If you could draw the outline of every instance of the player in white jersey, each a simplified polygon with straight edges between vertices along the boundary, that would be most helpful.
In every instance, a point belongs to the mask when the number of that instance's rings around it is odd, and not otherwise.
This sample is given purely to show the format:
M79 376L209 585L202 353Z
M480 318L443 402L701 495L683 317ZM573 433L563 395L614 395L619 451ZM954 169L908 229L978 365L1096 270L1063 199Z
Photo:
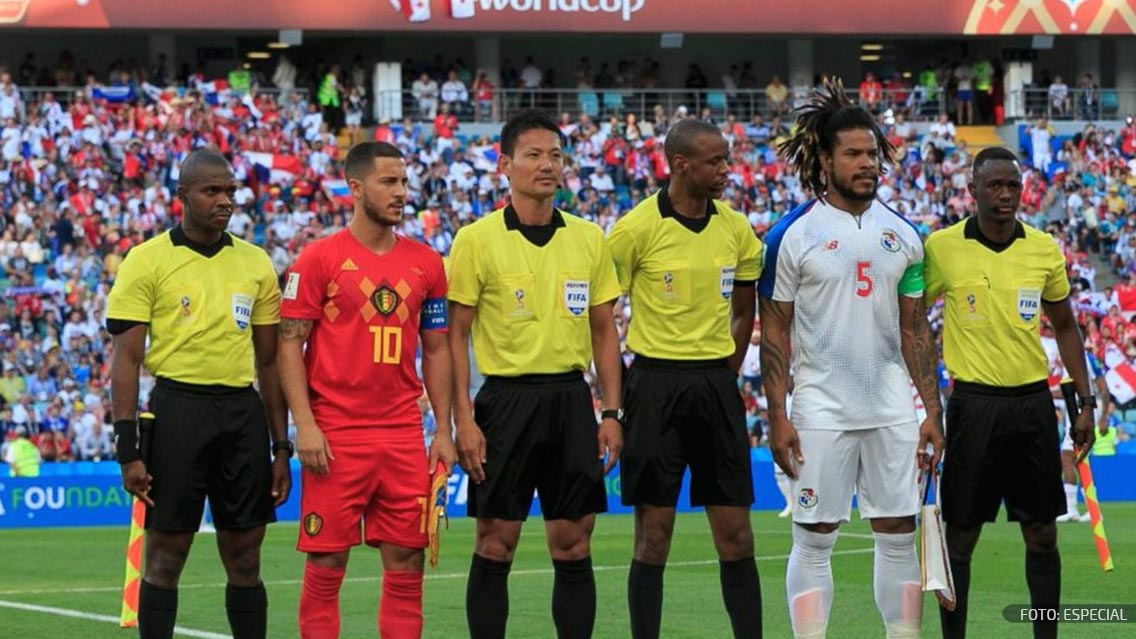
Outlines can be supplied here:
M918 232L904 218L875 199L879 180L894 151L869 113L850 103L838 81L827 85L800 113L795 134L779 149L819 199L803 205L781 220L767 235L767 260L759 284L762 329L761 364L769 406L770 442L776 462L793 481L793 542L786 582L791 621L797 638L825 637L833 592L830 558L840 524L850 519L852 492L857 491L861 515L870 520L875 540L875 598L889 638L920 636L922 610L919 564L915 550L915 515L920 508L919 471L936 465L943 443L935 348L923 300L922 245ZM909 389L914 380L929 416L919 425ZM795 370L792 415L784 408L790 362ZM930 442L933 454L922 452Z

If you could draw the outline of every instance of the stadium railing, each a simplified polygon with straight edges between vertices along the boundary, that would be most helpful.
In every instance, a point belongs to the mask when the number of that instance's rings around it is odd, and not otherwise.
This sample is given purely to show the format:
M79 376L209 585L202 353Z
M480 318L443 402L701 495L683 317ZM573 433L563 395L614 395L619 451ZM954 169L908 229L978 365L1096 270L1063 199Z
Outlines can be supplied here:
M1118 120L1133 114L1136 109L1136 88L1095 88L1095 99L1091 99L1079 86L1068 86L1064 100L1055 95L1051 99L1049 87L1028 88L1012 92L1007 96L1009 100L1014 100L1025 109L1025 114L1029 117L1034 118L1043 116L1051 120L1067 120L1088 122L1106 120Z
M460 121L502 122L519 109L535 107L566 114L575 119L587 114L591 118L625 117L628 113L636 115L641 123L651 122L656 106L660 107L669 119L679 108L685 108L690 115L697 116L707 107L713 117L721 119L732 113L742 124L750 122L755 114L767 119L775 115L785 116L801 98L800 91L790 88L788 98L778 106L769 100L764 89L687 89L683 88L643 89L639 88L509 89L494 88L492 100L477 104L471 91L469 101L450 104ZM903 112L909 120L932 120L947 108L944 91L937 91L929 95L920 88L883 92L877 102L864 105L878 112ZM377 94L379 114L394 119L405 116L420 119L429 119L411 89L381 91ZM858 89L847 91L853 101L860 102ZM440 109L442 103L439 98L436 105Z

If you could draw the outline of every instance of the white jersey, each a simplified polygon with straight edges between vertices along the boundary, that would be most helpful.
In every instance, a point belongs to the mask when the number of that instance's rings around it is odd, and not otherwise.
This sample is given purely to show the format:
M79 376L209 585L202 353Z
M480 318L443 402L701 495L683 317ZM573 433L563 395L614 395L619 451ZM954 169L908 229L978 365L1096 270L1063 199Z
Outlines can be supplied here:
M776 224L766 237L766 264L758 286L761 297L795 304L792 332L792 365L795 370L794 404L791 419L797 429L850 430L893 426L917 421L910 390L911 381L900 349L899 296L921 297L923 293L922 273L923 247L915 226L877 200L858 218L821 201L803 204Z

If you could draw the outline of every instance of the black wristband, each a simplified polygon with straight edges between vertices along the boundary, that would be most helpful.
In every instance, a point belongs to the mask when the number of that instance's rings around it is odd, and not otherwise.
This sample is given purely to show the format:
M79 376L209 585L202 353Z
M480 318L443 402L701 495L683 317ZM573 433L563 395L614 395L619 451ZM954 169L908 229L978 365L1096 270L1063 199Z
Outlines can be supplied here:
M138 441L138 425L137 420L129 419L127 420L118 420L114 422L115 446L116 456L119 463L124 464L140 460Z
M274 455L281 452L285 452L287 453L286 457L289 458L293 456L294 452L294 445L289 439L283 439L272 444L272 452Z

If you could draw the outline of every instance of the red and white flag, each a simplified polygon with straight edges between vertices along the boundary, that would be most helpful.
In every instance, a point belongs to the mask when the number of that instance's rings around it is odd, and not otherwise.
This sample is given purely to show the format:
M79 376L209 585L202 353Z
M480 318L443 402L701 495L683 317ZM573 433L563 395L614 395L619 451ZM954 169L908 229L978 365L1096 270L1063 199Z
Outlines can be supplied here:
M1118 404L1124 404L1136 398L1136 371L1130 363L1125 362L1109 370L1105 377L1110 393L1115 399Z
M431 19L431 11L430 0L391 0L392 6L406 17L409 22L423 22Z

